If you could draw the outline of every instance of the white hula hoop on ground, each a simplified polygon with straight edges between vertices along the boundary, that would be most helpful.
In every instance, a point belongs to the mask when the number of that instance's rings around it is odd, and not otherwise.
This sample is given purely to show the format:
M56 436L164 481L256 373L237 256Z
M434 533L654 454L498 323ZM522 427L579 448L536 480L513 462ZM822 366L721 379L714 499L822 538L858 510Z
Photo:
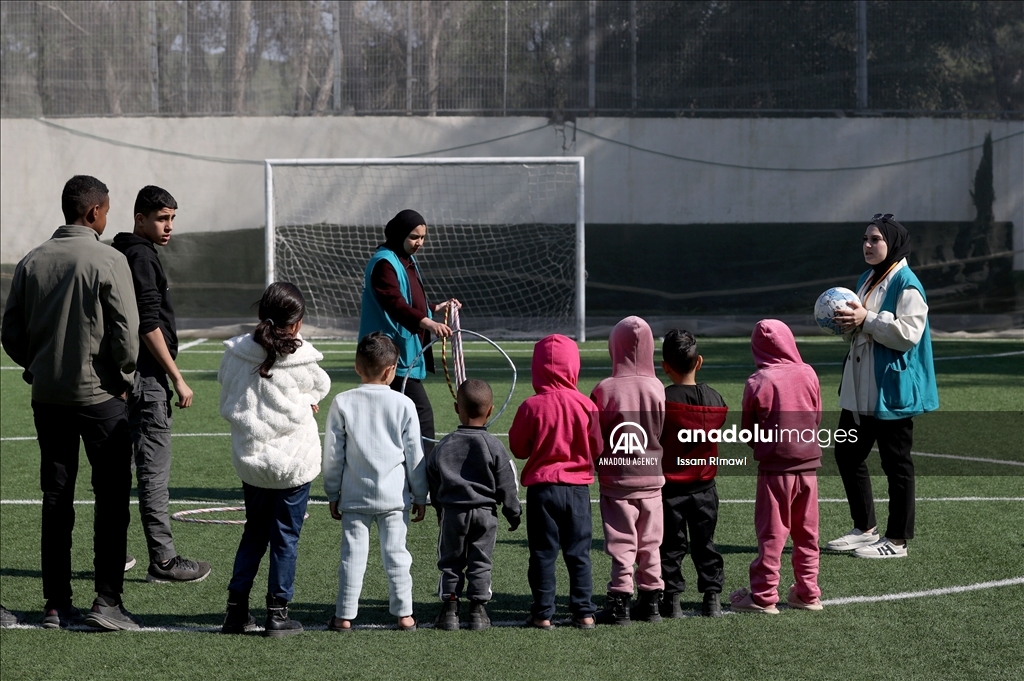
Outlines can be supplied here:
M212 519L193 517L194 516L211 513L228 512L245 512L245 506L235 506L233 507L226 507L204 508L180 511L171 515L171 519L181 522L198 524L221 525L245 525L246 519L236 520ZM309 515L307 511L304 516L304 519L308 519Z
M514 363L507 353L494 341L482 334L465 329L453 329L453 335L470 334L490 344L504 357L509 364L512 372L512 382L507 396L501 407L484 426L489 428L501 415L510 403L513 396L517 380L517 369ZM439 337L426 344L409 365L415 366L427 349L443 339ZM408 378L408 374L403 378L401 392L405 394ZM423 437L423 440L436 443L440 440Z

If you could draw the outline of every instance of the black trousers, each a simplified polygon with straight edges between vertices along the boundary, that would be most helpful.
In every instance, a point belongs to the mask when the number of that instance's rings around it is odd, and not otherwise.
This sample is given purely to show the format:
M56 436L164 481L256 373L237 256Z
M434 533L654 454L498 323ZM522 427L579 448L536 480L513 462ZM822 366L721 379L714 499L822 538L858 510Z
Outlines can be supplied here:
M915 475L911 452L913 437L913 423L911 418L895 420L880 420L870 416L860 416L860 425L856 425L852 411L842 410L838 429L857 431L857 442L836 443L835 456L850 507L853 524L857 529L867 530L877 525L870 477L866 459L877 440L882 468L888 480L889 514L885 537L911 539L914 535L915 511Z
M422 382L418 379L409 378L405 387L405 393L415 404L420 423L421 437L430 439L422 441L424 456L429 455L436 443L432 441L435 437L434 417L432 407ZM396 375L389 387L393 390L401 393L404 377Z
M31 402L41 455L40 477L43 496L41 542L43 592L47 602L56 605L70 604L72 598L71 577L72 534L75 520L74 497L79 464L80 440L84 442L87 457L92 468L91 482L95 497L93 538L95 590L99 594L119 600L123 585L128 526L130 522L129 501L132 483L131 462L133 450L125 401L117 397L99 404L87 406L65 406Z
M662 488L664 524L664 533L660 553L665 595L681 593L685 590L686 583L681 570L683 560L689 551L694 563L698 577L698 591L702 593L708 592L721 593L724 585L724 559L716 549L713 539L717 523L719 501L715 485L708 489L693 493L686 492L683 486L668 482Z
M583 618L595 615L596 607L592 600L592 573L590 555L592 539L592 520L589 487L585 485L544 484L528 486L526 522L529 548L528 579L533 597L531 615L538 620L551 619L555 611L556 581L555 565L560 549L567 568L570 585L569 605L573 616Z

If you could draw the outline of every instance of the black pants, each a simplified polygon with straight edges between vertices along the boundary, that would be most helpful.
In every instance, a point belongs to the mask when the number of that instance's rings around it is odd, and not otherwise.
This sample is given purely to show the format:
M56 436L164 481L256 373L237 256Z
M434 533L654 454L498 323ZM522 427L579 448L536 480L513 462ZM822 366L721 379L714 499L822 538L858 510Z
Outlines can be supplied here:
M431 405L424 387L420 380L411 378L406 382L405 393L415 404L420 424L421 435L424 439L422 443L425 456L430 454L435 444L433 441L435 437L434 417ZM401 392L404 377L396 375L390 386L393 391Z
M835 455L849 503L854 526L863 531L877 526L870 476L866 460L873 445L877 440L882 468L888 479L889 515L885 537L911 539L914 535L915 511L915 475L911 452L913 436L913 423L911 418L895 420L880 420L870 416L860 416L860 426L855 423L852 411L842 410L838 429L857 431L857 442L836 442Z
M555 565L560 549L565 561L570 583L570 610L576 618L592 617L597 610L592 600L592 574L590 556L592 537L591 505L588 486L581 485L544 484L527 487L527 531L530 555L528 569L528 579L533 597L531 615L538 620L551 619L555 611L556 580Z
M681 569L682 562L689 550L698 576L698 591L702 593L708 592L721 593L724 585L724 563L722 555L716 549L713 538L717 524L719 500L716 486L694 493L687 492L683 486L667 482L662 490L664 522L664 535L660 549L662 576L666 595L684 592L686 584Z
M129 500L132 483L131 469L132 445L125 402L118 397L102 403L83 407L44 404L33 401L32 406L41 454L40 476L43 495L41 545L43 592L47 602L56 605L70 604L72 598L71 577L71 553L75 511L73 503L79 464L79 442L83 440L92 471L91 482L95 497L93 538L95 589L98 594L119 599L123 589L125 555L127 550L127 532L130 521Z
M490 601L492 594L492 561L498 524L496 506L469 508L452 506L441 508L438 548L438 569L442 572L439 581L438 594L442 599L451 595L462 598L464 584L468 582L466 593L468 599L485 602Z

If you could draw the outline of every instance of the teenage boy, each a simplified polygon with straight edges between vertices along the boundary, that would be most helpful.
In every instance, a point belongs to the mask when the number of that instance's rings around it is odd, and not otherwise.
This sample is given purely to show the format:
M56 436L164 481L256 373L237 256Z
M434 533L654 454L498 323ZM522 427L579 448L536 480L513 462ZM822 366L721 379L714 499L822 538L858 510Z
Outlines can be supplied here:
M41 528L41 558L44 604L43 627L56 629L83 622L96 628L112 630L139 629L139 620L125 610L122 603L131 483L130 465L132 448L123 393L130 388L138 352L138 316L129 268L123 255L98 241L106 226L110 203L108 188L94 177L77 175L64 184L61 205L66 224L19 262L15 270L0 333L4 349L25 371L22 377L32 385L32 407L41 455L40 474L43 497ZM75 516L74 501L81 440L92 468L91 485L95 496L93 545L96 600L84 619L72 603L72 538Z
M139 191L134 205L134 232L116 234L112 245L124 255L131 270L139 316L140 350L134 383L128 398L129 420L133 444L140 510L149 556L148 582L198 582L210 575L210 564L179 557L173 541L168 510L171 461L172 393L167 380L168 376L179 398L175 405L183 409L191 406L193 394L175 364L178 344L174 314L167 280L155 246L165 246L170 240L177 207L175 199L164 189L148 185Z

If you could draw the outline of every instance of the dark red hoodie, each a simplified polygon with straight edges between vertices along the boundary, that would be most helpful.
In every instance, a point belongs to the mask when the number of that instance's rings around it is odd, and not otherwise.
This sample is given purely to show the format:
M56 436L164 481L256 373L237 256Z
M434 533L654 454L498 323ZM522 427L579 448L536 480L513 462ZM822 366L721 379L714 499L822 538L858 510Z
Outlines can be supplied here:
M666 391L666 415L662 443L664 451L663 469L666 482L687 486L689 492L697 492L712 487L717 473L717 466L712 464L678 465L680 460L708 459L718 456L718 443L708 441L684 443L679 441L679 431L683 429L706 432L721 429L726 420L728 409L720 395L704 383L691 387L696 396L698 404L680 402L672 399L672 392L679 393L687 386L670 386Z
M551 335L542 339L535 345L532 363L532 382L536 394L521 403L509 432L509 447L515 458L527 459L520 479L524 486L555 483L587 486L593 482L593 458L601 448L601 435L598 411L595 405L577 390L580 367L580 355L575 342L563 335Z
M818 439L818 430L821 420L821 405L819 381L812 367L802 361L792 331L781 320L761 320L755 327L751 339L752 353L758 370L747 379L742 400L742 428L753 432L756 424L761 434L771 436L772 442L750 441L754 457L759 463L759 472L788 473L815 470L821 466L821 450Z

